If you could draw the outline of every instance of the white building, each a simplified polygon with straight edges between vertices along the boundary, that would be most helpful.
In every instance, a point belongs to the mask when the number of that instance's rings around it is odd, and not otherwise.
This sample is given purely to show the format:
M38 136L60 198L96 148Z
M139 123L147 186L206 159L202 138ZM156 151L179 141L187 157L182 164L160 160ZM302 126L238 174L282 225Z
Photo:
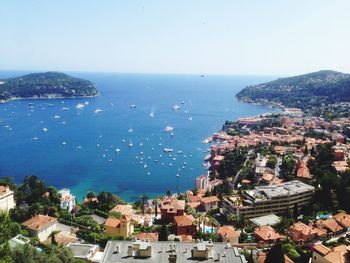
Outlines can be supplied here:
M14 194L15 193L11 190L10 190L8 186L1 186L0 184L0 211L4 211L7 212L11 209L15 207Z
M65 188L57 192L60 196L61 204L60 203L61 208L68 210L70 213L74 207L76 203L75 204L75 199L76 197L71 194L69 189Z
M50 235L52 232L56 230L57 224L57 219L53 217L48 216L39 214L33 217L22 223L22 226L24 226L32 237L37 237L41 241L39 242L44 242Z
M205 189L204 190L208 188L209 177L208 174L207 175L203 175L196 177L195 182L195 186L197 190L201 190Z

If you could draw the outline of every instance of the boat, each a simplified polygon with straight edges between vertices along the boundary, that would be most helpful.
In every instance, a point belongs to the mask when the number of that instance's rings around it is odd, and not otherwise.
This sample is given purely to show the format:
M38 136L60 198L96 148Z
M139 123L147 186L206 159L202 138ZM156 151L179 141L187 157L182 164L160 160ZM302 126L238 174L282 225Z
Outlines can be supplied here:
M120 149L118 148L114 150L116 151L114 152L119 153L120 151Z
M59 115L55 115L54 118L55 119L59 119L61 117Z
M133 132L133 129L131 127L128 131L129 133Z
M99 109L97 109L93 112L97 114L99 113L103 111L103 110L98 108Z
M137 107L135 106L137 105L133 104L128 107L131 109L135 109Z
M81 109L85 107L85 105L80 103L76 105L77 110L78 109Z
M167 152L173 152L174 150L170 148L164 148L164 150L162 151Z
M152 117L154 117L154 113L152 111L149 116Z
M176 154L182 154L184 152L180 150L176 152L178 153Z
M130 144L129 142L128 147L133 147L132 141L130 139Z
M66 145L66 142L62 142L62 145Z
M200 75L200 77L204 77L204 75Z
M174 128L170 126L166 126L164 130L164 131L168 132L173 131Z
M181 107L175 104L176 105L172 106L172 110L176 111L180 109Z
M48 128L42 128L43 133L44 132L47 132L48 130Z
M144 169L148 168L147 167L147 164L144 164Z
M182 101L181 104L185 104L185 101Z
M67 107L63 107L62 110L63 111L67 111L71 109Z

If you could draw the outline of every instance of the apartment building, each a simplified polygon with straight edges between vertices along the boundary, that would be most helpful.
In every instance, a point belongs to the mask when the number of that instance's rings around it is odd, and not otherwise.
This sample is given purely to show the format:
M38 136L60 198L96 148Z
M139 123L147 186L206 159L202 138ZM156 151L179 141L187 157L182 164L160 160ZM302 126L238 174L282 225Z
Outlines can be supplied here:
M235 195L224 198L223 203L224 208L223 210L225 214L233 213L237 215L240 215L247 219L273 213L276 214L284 214L287 210L292 211L296 207L299 209L310 202L314 192L314 187L299 181L296 180L276 185L258 186L251 190L245 190L239 195Z

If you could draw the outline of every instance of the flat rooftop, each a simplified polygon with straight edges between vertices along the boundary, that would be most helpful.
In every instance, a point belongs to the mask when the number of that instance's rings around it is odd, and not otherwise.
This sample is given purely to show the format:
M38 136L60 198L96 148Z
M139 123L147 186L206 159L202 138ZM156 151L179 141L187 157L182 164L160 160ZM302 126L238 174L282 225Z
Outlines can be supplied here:
M216 262L219 252L221 256L220 262L225 263L245 263L247 262L244 256L241 256L237 248L236 247L228 246L224 243L213 243L213 258L208 259L198 258L200 259L192 258L191 251L196 245L200 249L204 249L205 245L204 243L188 242L171 242L166 241L162 242L149 242L152 249L152 256L145 258L138 258L127 255L128 247L133 244L133 241L120 241L114 240L107 243L101 263L130 262L144 262L165 263L169 262L169 255L174 254L177 256L176 263L189 262ZM170 245L175 244L175 250L173 253L170 249Z
M281 218L274 214L270 214L268 215L262 216L250 219L251 222L260 227L270 225L268 226L273 226L281 222Z

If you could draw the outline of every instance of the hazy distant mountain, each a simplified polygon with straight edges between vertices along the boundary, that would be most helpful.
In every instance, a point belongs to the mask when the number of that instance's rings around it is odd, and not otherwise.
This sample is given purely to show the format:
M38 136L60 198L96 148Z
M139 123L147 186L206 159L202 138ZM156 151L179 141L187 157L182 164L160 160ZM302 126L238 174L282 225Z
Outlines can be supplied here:
M346 101L350 101L350 74L343 73L329 70L324 70L316 72L292 77L282 78L270 82L246 87L236 95L239 100L250 102L265 102L265 101L281 103L286 106L304 108L312 106L317 106L323 103L333 103Z
M0 80L0 100L4 100L4 101L15 98L50 98L83 97L96 96L98 92L94 84L87 80L72 77L66 74L55 72L47 72L45 73L34 73L22 76Z

